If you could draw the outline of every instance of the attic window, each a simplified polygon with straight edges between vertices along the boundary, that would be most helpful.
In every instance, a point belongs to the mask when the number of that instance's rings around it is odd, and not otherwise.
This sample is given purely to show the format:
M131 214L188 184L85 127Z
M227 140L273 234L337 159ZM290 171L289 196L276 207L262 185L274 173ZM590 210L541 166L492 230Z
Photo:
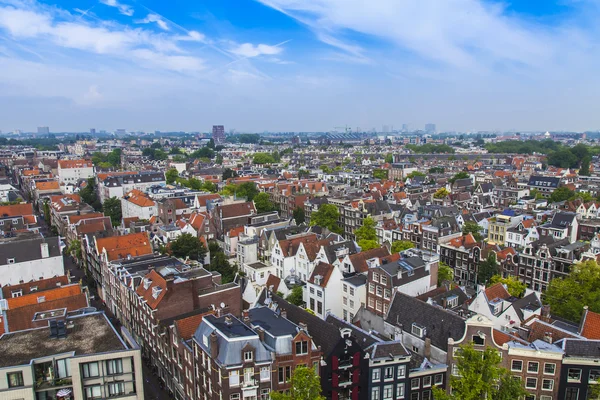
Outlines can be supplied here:
M7 261L8 264L14 264L15 262L15 258L8 258Z
M40 303L42 303L46 301L45 296L41 296L37 298L37 302Z
M143 284L144 285L144 289L146 289L147 290L150 286L152 282L150 279L145 278Z
M416 324L417 323L413 323L412 325L411 332L414 335L419 337L423 337L425 333L425 328Z
M12 298L14 298L22 296L23 294L22 290L17 290L19 291L12 291Z
M31 287L30 288L30 292L33 292L38 290L38 287L37 286L33 286Z
M162 288L158 287L153 287L152 290L152 295L154 299L157 299L160 294L162 290Z

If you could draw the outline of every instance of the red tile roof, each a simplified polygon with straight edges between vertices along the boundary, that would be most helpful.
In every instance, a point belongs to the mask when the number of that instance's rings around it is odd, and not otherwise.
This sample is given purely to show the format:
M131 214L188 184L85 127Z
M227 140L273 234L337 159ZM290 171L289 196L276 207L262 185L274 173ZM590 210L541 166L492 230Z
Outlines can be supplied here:
M361 273L367 272L368 268L367 260L375 258L381 258L391 255L386 247L381 247L379 248L373 249L354 254L349 256L351 262L356 272Z
M485 293L488 300L489 301L495 300L497 299L501 299L505 300L511 297L511 296L506 289L503 284L499 282L485 289Z
M174 322L175 325L180 337L184 340L188 340L192 338L194 334L201 322L203 317L207 315L211 315L215 313L211 311L211 312L194 315L189 317L176 320Z
M58 166L62 169L83 168L89 167L93 167L93 162L82 159L77 159L79 160L59 160L58 162Z
M33 211L32 204L27 203L25 204L20 204L0 206L0 216L6 216L10 217L17 216L24 216L33 215Z
M584 319L581 335L591 340L600 340L600 314L594 312L589 310L586 310L583 317Z
M309 280L310 283L323 287L326 287L335 267L329 263L320 262L313 270L312 274ZM318 285L315 279L318 275L322 278Z
M140 232L121 236L116 236L96 239L97 251L102 252L104 248L107 253L109 262L110 261L127 258L128 255L134 257L153 253L151 244L147 232Z
M125 196L125 200L126 200L140 207L151 207L155 205L155 202L148 197L145 193L136 189L129 191Z
M63 276L54 277L20 284L16 285L6 285L2 287L3 298L7 299L12 297L12 292L22 290L24 295L32 293L31 288L33 287L37 287L37 291L33 291L33 293L39 292L55 288L60 286L69 284L69 280L67 276L63 274Z
M136 290L136 293L143 298L151 309L156 309L163 298L166 294L167 288L167 283L165 279L159 274L153 270L148 273ZM150 280L150 284L147 289L143 286L146 279ZM157 297L154 297L153 293L155 292L155 288L161 289Z
M60 189L59 182L57 181L47 181L43 182L36 182L36 189L39 190L43 191L48 190L58 190Z
M270 274L267 279L265 284L268 289L271 290L270 288L272 287L272 291L276 292L278 289L281 282L281 279L275 275L271 274Z

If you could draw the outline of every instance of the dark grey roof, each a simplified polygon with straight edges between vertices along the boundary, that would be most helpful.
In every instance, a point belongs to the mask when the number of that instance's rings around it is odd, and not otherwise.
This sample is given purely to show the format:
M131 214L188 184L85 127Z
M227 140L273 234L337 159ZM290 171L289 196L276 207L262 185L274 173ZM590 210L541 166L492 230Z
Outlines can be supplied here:
M536 175L532 175L529 179L528 185L531 186L545 187L552 188L557 188L560 182L560 178L554 177L549 177Z
M466 329L465 320L458 315L454 313L426 303L413 297L404 294L396 291L385 320L389 324L400 327L406 332L410 332L413 322L426 329L426 336L430 338L432 345L447 352L448 344L448 338L452 338L455 340L461 339Z
M279 336L290 335L294 336L297 332L297 326L284 317L283 319L280 315L269 308L264 306L262 307L257 307L249 310L249 315L252 326L260 326L261 328L275 336Z
M461 187L466 187L474 185L471 178L464 178L462 179L457 179L454 183L454 187L460 188Z
M0 265L4 265L8 263L8 259L15 258L14 263L18 263L43 259L42 258L41 247L42 242L48 244L49 257L56 257L61 255L60 243L58 237L52 237L44 238L40 236L34 238L28 237L24 239L16 238L0 243Z
M366 284L367 280L367 276L363 274L357 274L344 279L343 278L343 282L346 282L354 286L361 286Z
M390 342L379 342L374 344L366 350L370 353L370 359L374 360L377 359L389 359L390 356L394 357L401 356L409 356L410 354L404 346L401 341L394 341Z
M568 358L568 356L588 358L600 358L600 341L598 340L569 339L564 339L564 346L565 354Z
M557 212L552 219L550 223L552 227L559 228L566 228L572 224L576 218L577 213L567 212Z
M517 300L512 303L512 306L515 310L520 319L523 320L523 310L528 309L534 311L541 307L542 305L538 299L537 295L534 293L530 293L529 295Z

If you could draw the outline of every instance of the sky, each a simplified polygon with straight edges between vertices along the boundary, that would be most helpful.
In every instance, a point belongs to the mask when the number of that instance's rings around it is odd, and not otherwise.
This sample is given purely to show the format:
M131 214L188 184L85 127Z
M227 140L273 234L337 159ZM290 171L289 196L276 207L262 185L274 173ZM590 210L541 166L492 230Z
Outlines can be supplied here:
M287 131L329 131L339 127L380 131L385 124L396 129L407 123L411 129L423 129L425 123L436 123L439 131L515 130L600 130L600 53L598 48L600 0L127 0L0 0L0 129L6 133L14 130L33 131L39 126L49 126L53 132L126 129L130 131L209 131L214 123L239 132Z

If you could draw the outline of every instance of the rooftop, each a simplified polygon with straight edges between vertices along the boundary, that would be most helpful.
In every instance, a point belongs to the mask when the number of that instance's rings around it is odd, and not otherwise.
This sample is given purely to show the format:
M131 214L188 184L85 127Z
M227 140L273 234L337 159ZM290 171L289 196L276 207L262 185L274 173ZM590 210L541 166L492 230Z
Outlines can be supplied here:
M5 334L0 337L0 368L12 366L29 364L31 360L71 352L75 355L93 354L123 350L127 348L103 313L95 313L69 318L66 321L74 323L73 327L67 327L67 337L60 339L49 339L50 331L48 327L21 331Z

